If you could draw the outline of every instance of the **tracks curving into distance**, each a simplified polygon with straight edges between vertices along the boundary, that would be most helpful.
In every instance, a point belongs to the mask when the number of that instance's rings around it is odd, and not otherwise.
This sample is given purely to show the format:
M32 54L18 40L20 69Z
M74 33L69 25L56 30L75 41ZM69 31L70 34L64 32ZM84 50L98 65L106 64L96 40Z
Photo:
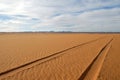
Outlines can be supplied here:
M63 52L67 51L80 46L91 43L98 40L105 38L106 37L100 37L100 38L93 40L83 43L80 44L66 49L55 53L42 58L32 61L27 63L13 68L5 71L4 72L0 72L0 76L2 76L9 73L16 71L21 69L23 70L25 70L21 68L23 68L27 67L28 69L29 67L26 66L28 66L30 65L35 66L33 65L31 65L36 63L39 62L39 64L43 63L50 60L55 58L58 57L63 54ZM93 62L94 64L94 62L97 58L99 56L99 54ZM107 45L103 48L104 51L104 49ZM101 51L102 51L102 50L101 49ZM92 64L91 63L91 65L92 65ZM80 80L81 80L81 79L80 78Z
M100 70L102 66L106 56L108 52L111 47L111 45L110 45L113 40L113 37L101 50L98 54L89 65L79 78L78 80L96 80L98 75L99 75ZM94 70L96 73L94 73L94 74L91 79L90 76L92 73L93 75ZM98 65L100 66L96 66L97 64ZM96 71L95 69L97 67ZM98 62L98 60L99 60L99 61ZM89 72L90 72L90 73L89 74Z

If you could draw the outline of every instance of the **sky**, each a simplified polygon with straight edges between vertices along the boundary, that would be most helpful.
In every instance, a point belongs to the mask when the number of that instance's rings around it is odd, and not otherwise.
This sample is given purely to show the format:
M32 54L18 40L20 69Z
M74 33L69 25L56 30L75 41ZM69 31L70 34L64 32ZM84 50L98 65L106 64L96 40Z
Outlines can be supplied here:
M120 0L0 0L0 32L13 32L36 31L63 31L82 32L120 32Z

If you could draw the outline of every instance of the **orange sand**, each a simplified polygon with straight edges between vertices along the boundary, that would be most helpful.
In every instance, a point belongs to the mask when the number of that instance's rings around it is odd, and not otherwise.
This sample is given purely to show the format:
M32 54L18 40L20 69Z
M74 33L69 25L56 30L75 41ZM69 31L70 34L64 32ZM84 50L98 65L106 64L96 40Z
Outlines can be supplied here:
M119 49L120 45L119 43L120 39L120 35L118 34L89 34L69 33L14 33L8 34L10 33L6 34L1 34L0 37L0 79L5 80L79 80L119 80L120 76L119 74L120 72L119 67L120 69L119 54Z

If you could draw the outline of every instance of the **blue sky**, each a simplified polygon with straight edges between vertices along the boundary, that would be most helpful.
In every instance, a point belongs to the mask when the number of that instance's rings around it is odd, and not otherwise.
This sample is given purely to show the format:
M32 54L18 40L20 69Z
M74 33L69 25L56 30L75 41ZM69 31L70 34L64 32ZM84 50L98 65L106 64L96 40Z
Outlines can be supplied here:
M18 0L0 0L0 32L10 32L29 31L64 31L83 32L106 32L120 32L120 1L118 0Z

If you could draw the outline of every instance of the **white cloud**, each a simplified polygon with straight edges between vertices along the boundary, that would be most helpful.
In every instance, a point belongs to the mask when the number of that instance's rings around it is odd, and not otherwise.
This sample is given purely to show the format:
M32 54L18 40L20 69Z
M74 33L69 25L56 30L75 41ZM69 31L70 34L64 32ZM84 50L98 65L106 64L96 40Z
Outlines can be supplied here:
M104 10L104 9L96 11L86 12L76 16L67 14L58 16L51 19L44 20L43 22L35 25L32 27L38 29L42 27L48 27L48 28L52 27L53 30L56 30L56 28L59 30L61 30L61 27L63 31L68 31L66 30L75 31L85 31L89 30L89 31L93 29L95 31L104 31L106 28L106 32L107 30L109 31L116 30L120 29L119 24L120 26L120 17L119 12L120 14L120 8L113 8L115 9ZM55 26L57 27L54 27ZM100 29L102 30L99 30Z
M6 21L4 19L0 19L0 31L18 31L33 30L45 31L43 30L52 31L50 30L59 31L101 31L116 31L120 30L119 26L120 24L120 4L119 0L97 0L68 0L70 1L64 0L49 0L51 1L45 0L28 0L30 1L24 0L9 0L11 1L5 0L0 0L0 15L6 15L12 17L13 18ZM17 15L19 16L16 16Z
M0 32L8 32L17 31L15 32L19 31L19 29L20 25L15 23L7 22L8 23L2 22L0 22L0 27L1 25L0 30Z

